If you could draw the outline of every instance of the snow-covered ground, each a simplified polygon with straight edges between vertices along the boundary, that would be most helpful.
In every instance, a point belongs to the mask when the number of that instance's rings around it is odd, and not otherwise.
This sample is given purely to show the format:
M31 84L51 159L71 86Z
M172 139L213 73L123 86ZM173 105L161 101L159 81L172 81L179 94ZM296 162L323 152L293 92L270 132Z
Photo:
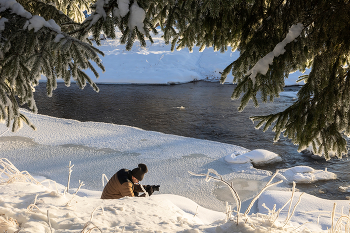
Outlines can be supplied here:
M273 182L285 181L265 191L250 211L249 220L246 225L242 220L237 227L234 221L224 222L226 215L225 199L235 209L235 202L228 188L222 183L215 181L206 182L204 177L193 176L188 171L198 174L207 173L208 169L214 169L227 181L232 182L242 201L242 214L251 201L272 177L270 172L253 168L252 163L258 163L279 161L279 156L271 152L263 150L250 151L244 148L232 145L148 131L132 127L103 123L77 121L32 114L23 110L38 128L36 132L26 126L16 133L9 132L4 125L0 125L0 157L9 159L20 171L26 170L39 181L50 179L56 182L44 181L43 185L17 182L7 184L4 174L0 190L0 231L14 232L18 227L14 220L20 224L22 232L50 232L47 215L49 210L52 232L80 232L88 224L84 232L96 226L104 232L253 232L252 225L261 230L256 232L267 232L276 215L272 212L268 215L263 203L272 210L275 203L279 209L292 195L289 183L296 177L295 182L312 182L318 179L335 179L335 174L325 171L316 171L308 167L297 167L276 177ZM346 214L349 202L324 200L305 194L292 217L283 229L282 224L287 217L289 204L280 213L272 232L288 232L309 221L297 230L309 229L316 233L330 228L332 223L330 218L334 202L338 203L336 218L338 218L341 207ZM148 198L126 198L119 200L103 200L99 199L103 186L103 173L109 178L121 168L135 168L139 162L147 164L149 170L141 184L160 184L160 191ZM73 164L69 194L62 195L68 180L69 161ZM325 215L324 211L328 211L328 216L320 218L320 224L316 223L320 213ZM85 183L74 197L74 192L78 189L79 181ZM295 193L293 207L300 193ZM314 213L303 213L306 211L318 211ZM0 164L0 174L3 168Z

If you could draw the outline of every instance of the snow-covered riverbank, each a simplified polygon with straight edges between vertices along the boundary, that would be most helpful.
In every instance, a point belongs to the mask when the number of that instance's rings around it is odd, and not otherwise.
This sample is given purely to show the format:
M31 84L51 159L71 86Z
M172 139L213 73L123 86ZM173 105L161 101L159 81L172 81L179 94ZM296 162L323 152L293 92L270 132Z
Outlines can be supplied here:
M52 214L51 223L56 232L73 232L84 227L91 217L94 210L92 222L105 232L123 231L170 232L187 232L214 232L218 228L237 227L231 222L224 224L215 220L225 219L225 198L231 195L229 189L223 185L214 181L206 182L204 177L193 176L187 172L206 173L208 169L215 169L225 180L232 181L243 202L242 213L251 200L263 187L271 177L270 172L253 168L251 162L274 161L278 156L262 151L256 154L244 154L250 150L237 146L209 141L164 134L131 127L111 124L61 119L24 112L38 128L35 132L26 126L17 133L8 132L4 125L0 125L0 157L7 158L21 171L26 170L39 180L50 179L58 182L58 189L51 181L51 188L44 182L45 187L31 184L15 183L1 185L0 204L0 216L15 219L19 222L28 223L27 227L38 227L38 233L48 229L47 218L47 210ZM160 191L149 198L134 199L130 198L112 201L104 201L99 199L102 189L102 173L109 178L122 167L133 169L140 162L148 164L149 170L141 184L161 184ZM308 227L316 232L327 229L332 225L329 217L321 218L321 224L317 224L317 218L321 211L332 211L333 201L320 199L306 194L302 198L302 203L297 208L291 220L292 224L285 228L290 230L308 221L313 222L300 228ZM283 183L264 193L250 213L266 213L266 209L262 207L263 203L271 210L276 203L278 209L286 199L291 197L290 185L288 179L294 179L290 170L288 176L276 177L274 182L283 179ZM310 177L326 179L333 179L335 174L324 171L316 171L306 167L293 169L297 179L304 181ZM69 160L74 164L71 180L70 193L63 197L63 187L67 182ZM270 224L261 218L251 214L252 223L266 227ZM64 205L74 197L72 195L79 186L79 180L85 183L70 207ZM37 208L30 213L26 212L27 207L34 202L37 193ZM339 213L341 206L348 209L348 201L337 201ZM252 232L250 227L239 225L240 232ZM280 214L280 218L287 218L289 205ZM314 210L319 212L305 215L304 210ZM294 205L301 193L295 193ZM236 206L231 196L230 206ZM238 163L248 159L247 163Z
M124 44L120 44L119 39L111 39L107 38L101 41L101 46L95 46L105 54L101 59L106 70L103 74L100 69L95 67L101 76L96 80L92 72L88 69L86 74L89 74L93 81L97 83L115 83L124 84L128 83L147 84L170 84L185 83L197 80L219 81L221 73L231 62L237 59L239 55L238 51L233 52L229 50L224 53L214 52L213 48L207 48L201 53L196 46L191 54L188 49L171 52L171 45L166 45L162 37L162 31L152 37L155 43L151 44L147 39L147 47L141 47L139 42L135 41L131 51L127 51ZM295 85L298 78L302 73L296 72L289 76L285 81L285 85ZM225 83L232 84L233 79L232 75L228 75ZM121 33L117 31L117 38L120 38ZM297 84L303 84L303 82Z

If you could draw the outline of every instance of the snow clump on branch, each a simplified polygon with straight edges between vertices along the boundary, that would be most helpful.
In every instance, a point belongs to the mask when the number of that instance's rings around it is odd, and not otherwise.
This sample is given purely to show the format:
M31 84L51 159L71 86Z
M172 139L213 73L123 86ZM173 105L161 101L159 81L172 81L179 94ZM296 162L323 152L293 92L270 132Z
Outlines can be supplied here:
M256 76L259 72L260 73L264 75L266 74L269 68L269 67L273 62L274 57L277 57L282 54L286 51L284 48L287 44L291 42L298 37L301 33L304 27L303 24L299 23L295 25L294 25L290 28L288 33L284 40L276 45L273 51L269 53L258 61L254 66L252 69L247 72L247 75L250 75L250 77L253 83L253 85L255 84Z
M32 16L32 14L25 10L22 5L20 5L17 1L13 0L0 0L0 12L2 12L8 10L8 9L13 13L28 19L23 28L23 29L27 29L29 30L34 29L35 33L39 30L44 26L51 29L56 32L59 33L61 32L61 29L52 18L48 21L46 21L43 17L36 15ZM5 19L0 21L0 30L4 30L5 28L5 24L3 23L7 22L5 18L3 18Z
M27 29L29 30L34 29L34 32L36 32L40 30L44 26L53 30L59 33L61 32L61 28L56 23L53 19L51 19L48 21L46 21L43 17L36 15L35 14L32 18L27 21L23 28L23 29Z
M138 27L137 28L141 33L145 34L145 32L143 28L144 26L143 22L145 18L145 11L141 8L138 5L136 1L135 1L131 7L130 12L129 25L128 23L130 30L134 29L134 27Z
M5 28L5 22L8 22L8 19L6 18L1 18L0 21L0 31L3 31Z
M24 9L22 5L21 5L15 0L0 0L0 12L7 11L5 10L9 9L12 11L10 12L26 18L29 19L32 17L31 13L30 13Z
M113 16L120 18L120 17L124 17L129 11L129 7L130 1L128 0L118 0L118 7L115 7L113 11Z
M145 11L140 7L139 6L136 1L130 6L130 1L128 0L119 0L117 1L118 7L114 7L112 13L113 17L115 17L119 18L124 17L130 12L129 20L128 25L130 30L132 30L136 27L141 33L145 34L145 32L143 28L144 27L144 23L143 22L145 18ZM104 5L109 3L109 0L98 0L95 4L96 8L95 12L93 12L91 16L86 19L85 21L91 21L89 25L89 28L93 26L101 17L106 18L106 13L104 9Z
M94 13L89 17L85 20L91 20L89 27L90 27L95 23L102 17L105 19L106 17L106 13L103 7L104 7L104 4L108 4L109 0L99 0L95 3L96 9Z

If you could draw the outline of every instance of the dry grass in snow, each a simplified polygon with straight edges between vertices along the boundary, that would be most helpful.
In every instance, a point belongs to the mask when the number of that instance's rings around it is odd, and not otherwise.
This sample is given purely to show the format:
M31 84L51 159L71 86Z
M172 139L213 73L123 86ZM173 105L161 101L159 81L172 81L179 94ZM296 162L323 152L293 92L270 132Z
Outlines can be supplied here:
M83 233L104 232L185 232L189 233L206 232L226 233L224 232L271 232L275 233L282 232L321 232L306 228L307 223L303 224L294 224L293 217L303 196L295 197L295 184L289 199L278 209L275 204L271 209L271 203L264 204L268 214L250 214L251 208L265 189L277 183L272 183L276 173L247 208L243 214L240 199L232 184L227 183L215 170L209 170L207 174L193 174L199 176L205 176L207 181L213 179L227 184L236 199L236 208L233 212L232 206L228 205L226 213L221 213L200 207L189 199L174 195L155 195L145 198L125 198L117 200L103 200L99 198L100 192L85 190L81 190L82 183L71 195L66 187L47 180L41 183L37 181L27 172L20 172L8 159L1 159L0 176L1 180L0 187L0 233L10 233L19 232L23 233L36 232L79 232ZM328 230L322 231L330 233L350 233L350 215L342 212L337 213L335 204L328 214L331 220L331 224ZM182 209L176 204L176 199L181 200L182 204L188 207L192 205L197 206L191 211ZM54 188L50 186L52 182L56 184ZM202 218L203 212L207 219ZM280 216L284 212L284 219Z

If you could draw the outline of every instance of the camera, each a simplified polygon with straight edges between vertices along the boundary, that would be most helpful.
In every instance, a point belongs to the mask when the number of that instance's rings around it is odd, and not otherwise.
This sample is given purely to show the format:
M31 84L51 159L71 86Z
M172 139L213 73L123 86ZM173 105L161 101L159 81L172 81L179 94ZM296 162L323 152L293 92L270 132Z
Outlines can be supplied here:
M160 185L151 185L151 187L152 187L154 191L159 191Z
M153 191L159 191L160 185L145 185L143 186L147 192L152 188Z

